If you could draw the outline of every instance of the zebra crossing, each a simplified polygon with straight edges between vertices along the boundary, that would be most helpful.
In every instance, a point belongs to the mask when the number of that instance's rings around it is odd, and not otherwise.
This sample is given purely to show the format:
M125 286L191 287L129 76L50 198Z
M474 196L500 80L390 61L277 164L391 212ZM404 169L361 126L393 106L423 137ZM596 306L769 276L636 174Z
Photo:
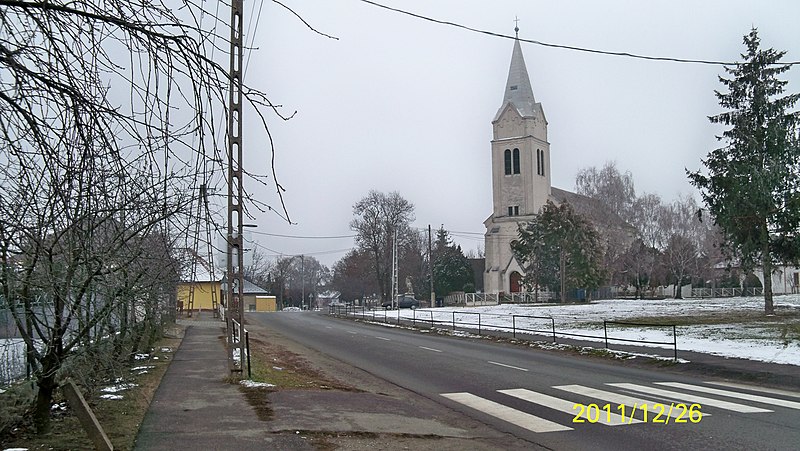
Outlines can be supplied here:
M536 433L569 431L588 423L596 423L612 427L652 422L699 423L703 418L710 417L715 410L748 414L765 414L774 412L773 408L784 408L800 410L800 401L781 398L777 396L800 399L800 393L786 390L769 389L725 382L705 382L701 385L667 381L663 382L639 383L616 382L606 383L601 387L592 387L578 384L558 385L551 386L558 396L525 388L500 389L488 399L468 392L442 393L441 396L461 405ZM546 412L558 412L545 418L505 405L503 401L520 406L511 399L526 401L530 405L544 407Z

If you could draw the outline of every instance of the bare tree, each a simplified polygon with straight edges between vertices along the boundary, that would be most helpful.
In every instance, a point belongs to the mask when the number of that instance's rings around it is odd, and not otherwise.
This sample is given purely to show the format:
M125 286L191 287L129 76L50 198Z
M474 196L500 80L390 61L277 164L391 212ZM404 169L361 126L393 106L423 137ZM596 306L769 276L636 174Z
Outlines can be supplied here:
M576 193L602 201L613 214L619 215L624 219L628 220L636 197L632 173L628 171L621 173L614 162L606 162L604 166L600 169L593 167L581 169L576 176Z
M414 206L396 192L392 192L388 194L372 190L362 199L354 205L354 213L355 217L351 223L351 228L357 233L356 240L357 245L370 253L373 264L373 269L380 292L382 301L386 301L389 297L391 278L392 245L395 235L399 243L406 242L411 231L409 225L414 218Z
M662 230L666 240L662 256L662 260L671 280L675 285L674 298L682 298L681 287L687 277L694 275L699 269L699 259L706 235L706 227L697 214L699 208L695 200L689 196L682 196L666 207L660 219Z
M631 221L636 229L640 243L632 248L634 255L628 255L626 259L629 263L633 262L637 276L637 284L646 281L646 286L653 287L659 282L657 275L657 265L660 254L666 245L666 238L663 226L663 218L667 213L660 197L654 194L644 194L636 199L632 207ZM641 255L643 253L648 255Z
M48 430L51 398L61 379L69 375L71 357L78 351L94 345L109 332L159 320L157 314L166 309L177 277L176 261L157 249L174 249L176 239L191 223L192 194L197 186L220 177L213 165L222 160L215 144L215 119L228 114L225 107L230 79L227 69L228 54L217 52L222 64L214 60L214 49L227 47L225 22L191 1L99 0L0 0L0 210L0 293L24 338L38 389L33 415L38 430ZM245 87L241 93L266 126L264 109L276 110L261 92Z
M330 278L330 270L312 256L297 255L284 260L288 263L286 267L285 278L287 290L289 297L292 301L292 305L300 307L314 308L314 303L321 291L328 282Z
M378 292L375 278L372 270L371 257L369 253L361 249L354 249L349 252L333 266L332 273L331 287L340 292L340 299L349 302L358 299L364 299Z

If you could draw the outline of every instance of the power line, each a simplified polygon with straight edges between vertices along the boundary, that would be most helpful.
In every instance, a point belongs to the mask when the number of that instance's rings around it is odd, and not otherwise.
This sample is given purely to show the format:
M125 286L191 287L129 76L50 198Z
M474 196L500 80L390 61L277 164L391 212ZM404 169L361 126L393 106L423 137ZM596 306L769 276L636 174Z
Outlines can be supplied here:
M432 18L427 16L396 8L385 5L369 0L359 0L362 2L377 7L423 20L442 25L450 26L485 35L508 39L515 39L523 42L541 46L603 55L625 57L645 60L712 65L733 66L744 64L739 62L728 62L712 60L691 59L671 57L662 57L637 54L626 52L610 51L558 44L548 43L536 40L519 38L519 37L478 29L454 22ZM800 64L800 61L783 63L775 63L783 66L791 66Z
M354 249L353 247L347 248L313 252L307 252L291 253L283 252L269 248L265 246L258 242L253 242L253 246L261 248L271 253L270 255L278 257L297 256L302 255L306 256L325 255L336 254L341 253L348 252Z
M358 235L350 235L328 236L310 236L290 235L276 234L265 232L256 231L252 231L252 233L261 235L277 237L285 238L306 239L336 239L353 238Z

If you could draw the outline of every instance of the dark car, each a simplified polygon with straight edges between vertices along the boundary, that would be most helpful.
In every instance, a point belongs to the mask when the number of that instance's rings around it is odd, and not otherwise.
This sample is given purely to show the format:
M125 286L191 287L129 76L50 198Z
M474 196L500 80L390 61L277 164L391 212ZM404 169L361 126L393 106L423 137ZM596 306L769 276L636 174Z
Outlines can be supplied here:
M388 300L382 303L382 307L386 309L391 309L396 306L398 308L408 308L415 309L419 307L419 301L413 297L409 295L398 295L395 302L395 304L393 307L391 300Z

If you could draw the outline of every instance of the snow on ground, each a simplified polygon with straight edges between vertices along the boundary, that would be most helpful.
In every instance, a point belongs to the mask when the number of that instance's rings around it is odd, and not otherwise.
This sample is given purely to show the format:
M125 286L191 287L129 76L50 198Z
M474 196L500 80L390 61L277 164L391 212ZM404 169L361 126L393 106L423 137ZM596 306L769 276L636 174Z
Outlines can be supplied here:
M250 380L241 380L240 383L242 385L249 388L265 388L274 387L275 385L273 384L261 382L257 382Z
M414 318L418 321L434 321L446 325L455 320L459 327L478 328L478 312L482 331L491 329L510 331L512 326L541 332L546 335L554 323L558 334L593 335L579 339L604 342L603 321L630 321L643 316L648 318L690 316L719 317L735 312L763 312L763 297L733 297L733 298L642 300L605 300L584 304L537 304L519 305L507 304L492 306L457 308L441 308L393 311L385 313L388 318ZM774 301L777 313L790 312L795 314L772 321L750 321L743 323L684 325L675 327L678 351L692 351L776 363L800 365L800 300L800 295L775 296ZM622 343L612 339L637 339L670 344L640 344L671 349L673 340L672 327L632 327L609 324L607 333L611 343ZM376 318L383 318L384 312L376 312ZM670 325L670 318L665 318L665 323ZM543 317L547 319L532 318L532 316Z

